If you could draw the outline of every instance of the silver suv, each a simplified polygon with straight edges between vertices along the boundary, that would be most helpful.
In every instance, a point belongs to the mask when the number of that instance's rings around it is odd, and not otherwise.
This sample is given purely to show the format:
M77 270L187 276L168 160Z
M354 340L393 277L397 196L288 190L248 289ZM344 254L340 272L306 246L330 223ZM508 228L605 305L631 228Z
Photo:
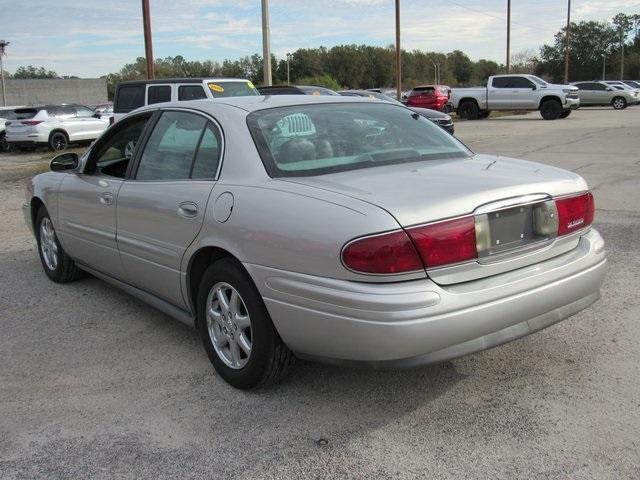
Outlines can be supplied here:
M628 105L637 104L640 100L637 92L624 89L620 90L602 81L585 81L572 83L579 89L578 93L581 105L611 105L615 109L625 109Z

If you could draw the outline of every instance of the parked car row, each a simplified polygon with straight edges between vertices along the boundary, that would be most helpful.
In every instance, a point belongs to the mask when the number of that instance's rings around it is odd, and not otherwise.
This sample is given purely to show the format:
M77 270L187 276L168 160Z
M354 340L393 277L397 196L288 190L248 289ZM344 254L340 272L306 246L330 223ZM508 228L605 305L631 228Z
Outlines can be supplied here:
M596 106L611 105L614 109L619 110L627 108L627 106L640 103L640 88L636 85L640 84L632 81L584 81L571 83L579 89L578 94L581 105L586 106Z

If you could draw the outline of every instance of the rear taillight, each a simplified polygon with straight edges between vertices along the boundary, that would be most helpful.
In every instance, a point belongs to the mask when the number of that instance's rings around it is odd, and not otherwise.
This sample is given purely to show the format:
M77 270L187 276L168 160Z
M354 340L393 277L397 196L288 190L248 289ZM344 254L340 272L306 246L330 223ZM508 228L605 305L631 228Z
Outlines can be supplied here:
M343 264L351 270L362 273L381 274L392 274L420 270L424 267L409 237L403 230L373 236L360 238L350 242L343 248L342 255Z
M594 216L595 206L593 196L590 192L576 196L563 198L556 200L556 206L558 213L558 236L565 235L581 229L592 224Z
M471 260L477 257L476 243L475 220L473 216L469 216L406 229L426 267L434 267Z
M478 249L482 252L491 246L491 228L485 215L472 215L409 228L399 231L357 239L349 243L342 249L342 263L351 270L362 273L385 274L395 274L437 267L469 261L478 258ZM537 235L549 239L575 232L590 225L593 221L595 209L593 195L589 192L580 195L541 202L534 207L532 217L532 227Z
M41 121L30 120L27 120L20 122L24 125L30 126L34 126L39 124L43 122Z

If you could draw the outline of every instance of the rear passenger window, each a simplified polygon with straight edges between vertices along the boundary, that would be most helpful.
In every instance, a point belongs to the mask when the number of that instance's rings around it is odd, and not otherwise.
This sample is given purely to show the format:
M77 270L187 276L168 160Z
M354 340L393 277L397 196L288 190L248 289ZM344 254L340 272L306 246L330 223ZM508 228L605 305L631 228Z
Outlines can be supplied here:
M492 82L492 86L495 88L507 88L507 84L509 83L510 77L496 77L498 78L494 78Z
M178 101L184 101L201 99L205 99L207 98L203 88L201 85L181 85L178 89Z
M210 121L205 130L200 143L197 154L194 161L191 178L196 179L211 179L215 178L217 172L220 159L221 149L221 139L219 131Z
M144 149L137 172L136 179L141 180L177 180L190 178L191 169L195 154L207 121L201 116L189 113L168 111L163 113L156 125Z
M144 85L125 85L118 88L115 101L114 110L115 113L127 113L144 105L145 87Z
M147 104L152 104L171 101L171 86L167 85L160 86L149 86L147 96Z

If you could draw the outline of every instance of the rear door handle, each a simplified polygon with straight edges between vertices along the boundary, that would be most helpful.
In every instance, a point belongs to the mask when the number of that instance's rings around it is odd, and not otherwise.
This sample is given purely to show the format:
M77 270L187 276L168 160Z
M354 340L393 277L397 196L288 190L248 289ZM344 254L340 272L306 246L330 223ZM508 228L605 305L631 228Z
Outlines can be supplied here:
M114 195L109 192L103 192L99 197L100 203L104 205L112 205L113 203L113 196Z
M198 209L196 204L192 202L184 202L179 205L178 210L178 214L184 217L195 217L198 213Z

